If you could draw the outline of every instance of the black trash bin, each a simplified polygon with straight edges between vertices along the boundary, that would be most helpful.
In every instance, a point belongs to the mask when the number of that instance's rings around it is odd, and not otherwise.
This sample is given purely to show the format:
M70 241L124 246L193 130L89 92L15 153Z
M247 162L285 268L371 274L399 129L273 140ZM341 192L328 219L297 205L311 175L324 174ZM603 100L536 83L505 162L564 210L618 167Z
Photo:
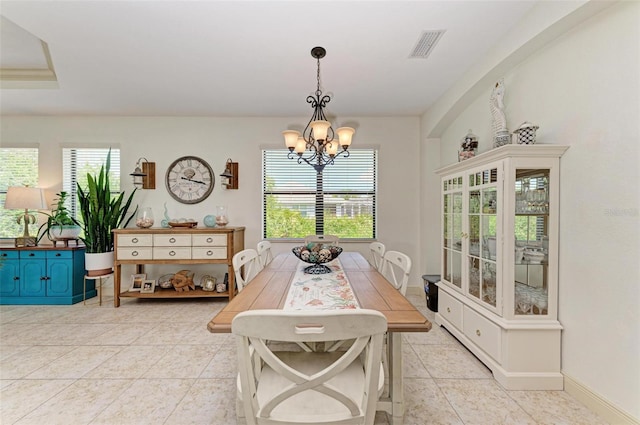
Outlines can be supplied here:
M427 307L434 312L438 312L438 288L436 282L440 281L441 275L423 275L422 277L424 281L424 287L426 299Z

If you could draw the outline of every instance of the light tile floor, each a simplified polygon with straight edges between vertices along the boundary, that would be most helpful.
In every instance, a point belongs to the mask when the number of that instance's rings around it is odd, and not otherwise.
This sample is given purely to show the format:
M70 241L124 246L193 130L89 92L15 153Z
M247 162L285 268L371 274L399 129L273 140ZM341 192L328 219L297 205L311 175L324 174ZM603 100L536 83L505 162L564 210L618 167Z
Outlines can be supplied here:
M172 425L193 424L233 425L237 424L235 412L235 346L230 335L208 333L205 325L226 303L221 300L145 300L123 299L120 309L113 308L112 289L106 286L102 306L77 304L72 306L0 306L0 421L3 425L158 424ZM437 424L492 425L534 424L601 425L604 421L563 391L505 391L492 377L490 371L449 334L435 325L430 333L404 335L404 360L406 409L405 421L407 425ZM426 308L424 295L408 295L412 302L433 322L434 314ZM387 424L386 415L378 413L375 424Z

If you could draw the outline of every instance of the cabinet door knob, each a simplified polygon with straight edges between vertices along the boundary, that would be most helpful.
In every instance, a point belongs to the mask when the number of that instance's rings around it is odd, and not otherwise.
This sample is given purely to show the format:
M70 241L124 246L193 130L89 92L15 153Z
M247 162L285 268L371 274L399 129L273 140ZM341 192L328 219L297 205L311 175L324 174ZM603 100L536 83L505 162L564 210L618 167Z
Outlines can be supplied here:
M21 278L18 276L16 276L12 279L14 280L18 280Z
M172 238L169 239L170 244L171 243L175 243L176 241L176 239L172 237Z
M133 243L137 243L139 242L138 238L133 237L131 242Z
M481 336L481 333L479 329L476 330L476 335L479 336Z
M447 307L446 311L447 309L447 313L450 313L451 311L449 307Z

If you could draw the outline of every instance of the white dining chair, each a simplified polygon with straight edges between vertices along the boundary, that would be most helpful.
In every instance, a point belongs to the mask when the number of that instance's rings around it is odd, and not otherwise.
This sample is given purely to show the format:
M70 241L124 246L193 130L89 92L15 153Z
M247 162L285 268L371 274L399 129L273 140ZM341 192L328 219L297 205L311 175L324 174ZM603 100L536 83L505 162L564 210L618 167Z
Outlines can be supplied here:
M397 251L387 251L384 255L382 265L381 273L394 287L400 291L402 295L406 295L409 277L412 265L411 259L404 253Z
M378 271L382 271L381 270L383 259L386 249L385 245L380 242L373 242L369 244L370 252L370 262Z
M243 410L247 425L278 424L330 424L343 423L367 425L374 424L377 400L382 391L383 373L381 365L382 339L387 327L386 317L377 311L366 309L348 310L298 311L274 310L251 310L239 313L232 321L232 332L236 337L239 373L237 383L238 394L242 400L237 405ZM353 339L353 344L345 351L339 351L330 347L323 352L293 351L274 352L268 342L276 341L297 343L308 342L322 343Z
M310 243L323 243L331 245L339 245L339 240L338 236L332 235L310 235L305 237L304 244L306 245Z
M269 264L273 259L273 255L271 249L271 242L267 241L262 241L257 244L257 252L260 259L260 262L263 268Z
M239 292L262 270L262 268L257 251L253 249L246 249L237 253L233 256L232 261L235 277L236 285Z

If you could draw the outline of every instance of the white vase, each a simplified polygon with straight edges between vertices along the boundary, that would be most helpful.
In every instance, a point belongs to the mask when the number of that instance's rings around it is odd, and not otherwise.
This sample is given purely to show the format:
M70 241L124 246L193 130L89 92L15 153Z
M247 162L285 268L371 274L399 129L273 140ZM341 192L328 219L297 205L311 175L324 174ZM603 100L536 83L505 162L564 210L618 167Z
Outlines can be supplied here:
M99 276L111 273L113 270L114 258L114 254L112 250L108 252L100 253L85 253L85 267L88 276Z

